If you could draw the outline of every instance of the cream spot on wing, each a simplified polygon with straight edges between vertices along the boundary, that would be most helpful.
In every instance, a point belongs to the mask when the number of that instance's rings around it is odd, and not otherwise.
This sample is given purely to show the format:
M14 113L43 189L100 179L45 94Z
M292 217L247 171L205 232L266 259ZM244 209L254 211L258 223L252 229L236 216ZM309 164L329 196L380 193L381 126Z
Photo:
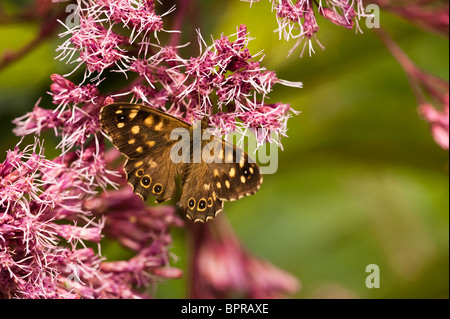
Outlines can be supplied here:
M232 163L233 161L233 152L230 152L227 154L226 163Z
M139 134L140 130L140 127L138 126L134 126L134 128L133 126L131 130L132 132L132 133L136 135Z
M240 179L242 183L246 183L246 178L243 176L242 175Z
M158 164L152 160L149 161L150 168L154 168L158 166Z
M136 140L134 139L132 139L128 141L128 144L133 145L131 144L135 144Z
M229 180L225 181L225 185L229 190L231 186L231 185L229 181L227 181Z
M153 116L149 116L145 119L144 123L146 126L151 127L153 125L154 121Z
M124 127L125 125L125 123L118 123L117 127L120 129Z
M137 115L138 114L138 110L134 110L130 111L129 117L130 119L134 119Z
M222 188L222 186L220 182L219 181L216 185L217 188L220 189Z
M121 114L124 112L122 110L118 110L114 113L117 114Z
M154 130L159 131L161 131L163 129L164 123L162 119L161 122L156 126L155 126Z
M251 167L250 166L249 170L252 175L254 173L254 169Z
M141 146L136 149L136 150L138 153L142 153L143 152L143 148Z
M214 169L214 173L213 171L214 177L219 177L220 175L219 171L217 170L219 169Z
M150 147L152 147L156 144L155 143L154 141L150 141L146 142L146 145Z
M145 163L142 161L140 161L135 164L135 168L137 168L143 165Z
M245 165L245 158L241 158L239 164L240 168L243 168Z
M210 184L204 184L204 188L207 192L210 188Z
M229 172L229 175L232 179L236 174L236 170L233 168L231 168Z

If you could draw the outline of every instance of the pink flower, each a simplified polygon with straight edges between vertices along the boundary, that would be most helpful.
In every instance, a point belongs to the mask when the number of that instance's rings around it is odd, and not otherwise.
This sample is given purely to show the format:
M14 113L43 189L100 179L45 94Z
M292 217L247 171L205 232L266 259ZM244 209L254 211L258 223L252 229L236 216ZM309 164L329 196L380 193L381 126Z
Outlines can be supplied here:
M264 143L273 141L279 143L281 136L286 136L287 124L291 112L295 114L299 114L296 112L291 110L290 106L285 104L279 103L271 105L255 105L248 103L252 110L243 113L240 117L243 123L244 128L249 128L256 137L258 144L262 145ZM278 138L273 140L272 133L276 134Z
M55 298L68 293L57 281L57 276L61 268L66 267L69 261L65 258L67 249L60 245L63 237L72 247L72 252L77 251L76 244L85 240L91 240L97 243L100 239L101 224L90 222L81 227L74 225L64 225L54 222L58 219L56 212L63 210L72 217L81 217L86 215L80 206L71 204L75 199L70 185L59 184L57 175L64 174L65 169L64 165L45 159L40 146L37 139L35 144L27 147L21 152L17 146L14 151L8 152L5 162L0 165L0 281L7 284L0 286L0 295L7 297L32 298ZM80 201L83 197L83 193L79 192L78 197ZM70 204L70 214L67 208ZM57 183L61 187L54 187Z
M101 73L106 69L114 65L118 66L121 71L121 64L126 63L127 57L124 50L119 47L127 42L125 38L113 32L111 28L107 29L100 24L94 21L94 18L89 16L88 17L80 16L80 25L62 34L65 35L71 34L71 38L58 48L57 51L63 51L58 57L61 57L61 60L71 60L76 52L80 54L75 61L86 65L87 71L91 74L95 72ZM124 60L119 64L120 59Z
M127 187L116 191L112 191L85 202L84 207L96 215L106 217L105 233L111 238L117 239L122 245L137 252L145 248L157 233L161 243L165 245L170 245L171 241L168 231L169 226L179 227L183 227L183 222L175 213L174 207L169 206L147 207L145 203L137 195L132 192L131 188Z
M161 278L180 278L181 271L169 266L168 245L172 242L168 230L169 226L181 226L182 222L174 214L174 209L161 207L153 209L146 207L142 201L128 189L99 199L95 190L101 182L100 174L104 183L112 184L106 177L105 163L97 160L102 155L89 154L89 147L83 152L72 152L52 161L45 159L38 140L21 152L18 147L8 152L6 160L0 166L0 284L0 296L10 298L141 298L150 296L139 291L139 287L148 286ZM127 261L104 262L98 252L86 247L86 242L100 243L105 233L137 252L136 256Z
M96 2L101 6L104 11L115 23L119 23L131 29L132 29L131 44L142 33L155 33L162 30L163 26L162 17L155 13L155 5L153 0L138 1L134 0L101 0Z
M158 52L146 59L142 58L132 58L128 72L138 73L144 81L135 81L128 91L122 92L113 96L114 98L132 94L132 102L141 102L164 111L189 123L202 119L206 116L214 134L220 136L228 134L237 129L241 134L245 134L248 128L257 135L255 128L262 128L263 136L259 135L258 140L261 144L274 141L281 146L279 138L273 139L272 136L284 136L286 132L286 124L290 113L296 114L287 104L280 103L276 105L283 105L283 112L271 110L270 115L255 110L264 105L264 100L272 91L275 83L298 88L303 85L298 82L291 82L279 79L273 71L269 71L261 65L261 60L256 60L257 55L252 55L247 46L251 39L245 25L241 25L234 35L227 37L223 35L209 46L204 47L200 55L187 60L180 57L174 47L160 47ZM199 42L206 43L203 39L199 34Z
M412 89L416 97L419 107L419 111L423 116L426 121L430 123L432 134L437 144L447 151L449 148L448 136L449 134L449 122L448 118L449 114L449 82L425 71L421 69L416 65L409 58L397 44L392 39L387 32L378 29L377 33L391 53L403 68L409 80Z
M437 144L446 150L449 150L449 113L448 94L447 97L447 102L445 106L443 111L439 111L429 104L424 104L419 107L421 113L425 119L430 125L433 137Z
M93 101L99 94L98 90L96 85L87 84L86 86L77 86L73 83L62 76L54 73L51 77L53 84L49 87L52 93L53 99L53 104L59 105L63 111L68 104L77 104L85 102Z
M272 11L276 12L276 16L278 27L275 31L279 33L280 39L282 38L287 41L291 39L298 39L289 53L290 55L303 41L304 43L300 56L302 57L306 47L308 45L310 55L315 52L313 48L312 39L318 33L319 29L314 8L326 19L337 25L344 27L348 29L353 29L355 25L359 31L358 20L361 17L367 16L364 9L362 0L326 0L317 2L310 0L268 0L272 2ZM240 0L252 3L261 1L259 0ZM317 44L323 49L323 45L316 39Z
M224 216L219 216L214 224L209 224L192 227L193 243L195 254L192 260L191 298L230 298L234 297L245 298L283 298L288 294L293 294L299 290L300 284L296 278L288 273L279 269L268 262L250 255L237 239L230 226Z
M319 13L325 18L333 23L337 25L342 26L348 29L353 29L354 25L354 18L356 14L352 6L350 5L343 5L342 10L347 14L343 15L342 15L331 9L324 7L319 8Z
M19 136L23 136L33 134L39 134L43 131L51 129L55 130L68 120L68 115L67 113L59 115L51 110L47 110L40 107L37 105L41 102L39 100L34 107L32 112L30 112L16 119L12 122L17 126L13 130L14 133Z
M200 112L193 116L193 119L201 119L203 114L210 115L210 123L213 127L214 134L221 135L230 133L232 129L239 127L248 128L261 128L265 130L265 137L259 142L273 142L272 133L279 135L284 135L285 131L280 123L285 123L287 112L271 112L271 117L264 120L259 115L264 113L254 111L265 102L252 102L258 95L262 101L272 90L274 85L278 83L295 87L301 87L301 83L294 83L278 79L275 73L267 70L260 65L260 61L255 61L246 46L250 40L246 26L241 25L235 35L236 40L232 41L227 37L222 36L219 40L214 41L213 45L206 48L203 54L199 57L191 58L186 64L186 77L183 83L184 90L178 96L178 100L183 100L187 98L192 98L191 107L196 107ZM217 97L219 112L214 115L212 111L214 98L213 92ZM285 103L285 111L291 109ZM237 122L238 119L244 120L244 124ZM226 106L229 111L226 112L222 109Z
M236 114L231 113L227 113L219 112L209 117L209 120L210 124L214 127L216 131L215 135L221 136L230 134L234 133L237 129L236 120Z
M374 3L379 5L382 9L400 16L417 25L431 31L449 37L449 3L445 0L431 1L409 0L399 0L395 1L385 0L372 0Z

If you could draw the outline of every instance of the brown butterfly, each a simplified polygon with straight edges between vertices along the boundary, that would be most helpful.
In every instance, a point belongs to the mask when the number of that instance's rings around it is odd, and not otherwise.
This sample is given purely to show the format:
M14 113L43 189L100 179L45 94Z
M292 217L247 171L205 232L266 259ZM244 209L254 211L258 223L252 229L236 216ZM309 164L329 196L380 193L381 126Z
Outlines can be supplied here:
M108 136L112 142L127 159L124 168L128 182L136 193L144 200L149 196L155 196L158 203L170 200L176 190L175 176L182 175L182 195L178 205L185 211L188 218L194 221L204 222L214 218L223 208L223 201L233 201L256 193L262 182L262 176L257 165L249 162L249 157L245 152L225 140L212 138L195 143L195 127L163 112L147 106L127 103L114 103L103 107L100 113L100 122L103 130ZM173 154L179 155L180 151L174 153L174 147L182 149L178 143L188 147L191 151L188 155L183 154L181 162L174 160ZM194 155L199 149L204 150L216 161L195 160ZM183 130L188 133L189 143L181 144L180 137L173 139L172 132ZM204 119L201 123L201 134L209 127Z

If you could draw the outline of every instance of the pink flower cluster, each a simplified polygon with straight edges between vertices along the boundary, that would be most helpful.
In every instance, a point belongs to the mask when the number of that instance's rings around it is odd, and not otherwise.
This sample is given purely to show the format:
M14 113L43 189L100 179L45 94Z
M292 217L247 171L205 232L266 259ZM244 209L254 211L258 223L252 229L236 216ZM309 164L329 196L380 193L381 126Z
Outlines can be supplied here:
M384 10L393 13L402 17L408 21L416 24L421 27L425 28L427 30L438 33L447 37L449 36L449 1L445 0L398 0L394 1L388 0L372 0L373 3L379 5Z
M416 97L419 107L419 112L430 125L433 138L440 147L448 151L449 147L449 82L434 75L418 67L394 41L387 32L380 30L376 32L394 57L403 68L409 80L412 90Z
M118 178L105 169L102 152L94 155L95 147L87 146L84 152L73 151L51 161L45 159L41 143L36 139L35 143L26 147L21 151L18 147L7 153L6 159L0 166L0 297L7 298L122 298L149 297L139 289L152 283L158 278L177 278L181 276L180 270L169 267L169 257L168 246L171 242L168 230L170 226L182 226L182 221L175 215L172 207L149 208L130 190L112 191L99 197L96 191L97 185L114 183L107 178ZM117 240L137 254L128 261L104 262L99 249L88 248L87 242L99 244L104 234Z
M174 8L162 15L156 14L154 0L78 0L80 25L68 26L61 37L69 37L57 50L62 61L77 64L69 75L52 74L50 91L55 108L44 108L39 100L32 111L15 120L14 133L19 136L37 135L50 130L61 140L56 149L61 150L61 155L52 160L45 159L39 140L22 151L18 148L9 152L5 161L0 166L0 297L13 298L136 298L149 297L148 287L158 281L169 278L180 278L182 271L171 266L169 247L171 243L170 228L184 225L172 206L149 207L127 186L122 169L117 167L118 150L106 151L104 139L100 129L99 112L103 105L119 100L138 102L163 110L188 122L207 116L215 133L219 135L229 134L238 129L255 132L260 143L270 142L285 134L287 121L293 112L288 104L278 103L268 104L264 101L276 83L297 87L302 85L278 79L274 72L267 71L246 47L250 38L245 26L239 27L233 39L223 36L208 47L200 36L201 52L199 56L185 59L179 55L179 46L162 46L153 42L160 32L165 32L162 18ZM129 260L106 261L101 252L102 236L116 241L135 254ZM120 72L132 80L120 89L110 92L103 82L110 72ZM81 83L75 84L68 77L77 70L85 73ZM265 277L278 273L277 269L264 262ZM271 291L272 287L258 285L259 289ZM236 267L246 267L248 261L239 263ZM121 35L115 32L122 29Z
M154 0L146 0L142 1L130 0L120 0L116 1L102 0L96 1L99 8L99 15L104 12L108 18L116 23L120 23L133 30L133 31L130 37L132 44L133 40L133 35L137 36L142 33L146 34L164 30L163 27L162 17L156 14ZM96 10L94 6L92 10Z
M279 37L287 41L293 39L297 39L295 44L289 54L290 54L299 46L304 43L300 56L303 56L306 46L309 45L309 55L315 52L313 48L312 38L316 38L317 43L321 48L325 47L317 40L316 35L319 30L319 26L316 17L316 11L326 19L335 24L352 30L356 24L359 31L358 20L360 17L367 16L364 9L362 0L326 0L317 2L312 0L269 0L272 4L272 11L276 11L276 16L278 27L275 32L279 33ZM262 1L260 0L240 0L252 3Z

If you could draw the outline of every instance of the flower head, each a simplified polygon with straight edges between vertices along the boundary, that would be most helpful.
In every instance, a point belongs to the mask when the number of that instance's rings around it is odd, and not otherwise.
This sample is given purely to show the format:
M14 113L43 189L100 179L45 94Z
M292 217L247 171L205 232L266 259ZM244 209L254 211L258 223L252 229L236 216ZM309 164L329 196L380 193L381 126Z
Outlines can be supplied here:
M220 216L212 226L208 224L203 227L197 229L193 232L195 249L196 249L193 261L193 280L196 284L191 286L191 298L230 298L234 297L247 298L282 298L286 295L295 293L300 287L299 281L290 274L257 257L253 256L246 251L236 237L224 216Z
M273 71L268 71L262 64L262 59L256 60L257 54L253 56L247 47L251 39L246 26L241 25L235 34L227 37L223 35L208 46L199 33L199 42L202 43L200 55L185 60L177 54L175 47L156 47L160 50L148 59L134 58L128 71L139 74L143 80L134 82L129 91L111 97L133 94L132 102L141 102L162 110L191 124L196 121L202 119L206 116L212 129L212 133L221 136L235 132L244 136L249 131L256 135L256 129L261 129L264 133L258 137L259 146L267 142L276 142L281 146L279 137L285 135L286 129L286 123L291 114L296 114L288 104L279 103L272 106L267 106L264 101L272 91L275 84L280 84L298 88L303 85L298 82L291 82L279 79ZM269 112L261 112L269 108L273 109Z
M122 63L126 63L127 57L120 46L126 44L126 39L116 33L112 32L111 28L107 29L101 24L95 22L91 16L85 17L82 15L80 18L80 24L67 32L62 34L64 36L70 33L71 37L56 50L63 51L59 56L63 60L70 62L76 52L78 52L78 58L74 61L79 62L79 66L82 64L86 65L87 72L90 74L97 72L101 74L104 70L114 65L121 69L121 65L119 64L119 60L123 59Z
M163 29L163 24L162 17L156 14L155 9L155 5L153 0L138 1L134 0L102 0L97 2L98 6L100 6L100 10L113 21L121 24L133 30L132 31L131 42L138 38L141 33L155 33Z
M128 189L122 197L119 191L110 197L98 198L95 189L98 184L97 171L105 166L95 162L93 154L86 156L89 148L83 153L73 152L51 161L44 157L39 140L22 151L17 147L8 153L6 160L0 164L0 245L0 296L10 298L136 298L149 297L138 289L163 278L180 278L181 271L169 266L168 246L171 242L168 226L181 226L182 222L173 213L171 208L150 209ZM104 233L119 240L123 245L137 251L136 256L127 261L105 262L98 252L86 247L87 242L100 243ZM98 168L90 167L90 161Z
M362 0L326 0L317 2L310 0L269 0L272 4L272 11L276 12L276 16L278 27L275 31L279 33L279 37L287 41L293 39L297 39L289 54L290 54L299 46L303 43L303 47L300 56L303 56L306 47L309 46L309 54L314 53L312 39L314 38L319 46L323 49L323 45L317 40L316 35L320 29L316 17L316 11L326 19L335 24L352 30L356 26L358 31L361 31L358 25L358 19L367 15L362 4ZM240 0L252 3L261 1L259 0Z
M413 62L409 58L402 50L392 39L387 32L379 30L377 33L391 53L403 68L409 80L412 90L416 97L419 107L419 111L427 122L430 124L433 137L438 145L447 150L449 149L448 137L449 135L449 123L448 119L449 111L449 82L421 69Z
M51 77L53 83L50 87L51 93L53 97L53 103L59 106L55 111L59 108L63 109L70 104L78 104L87 102L92 101L99 95L99 92L96 85L88 84L84 86L77 86L72 82L62 76L54 73Z
M9 297L36 298L53 298L61 296L67 293L57 282L57 276L69 261L65 257L68 249L61 245L63 239L72 245L72 252L77 251L77 242L88 241L99 242L102 224L93 222L81 226L60 224L56 222L61 215L84 218L86 214L79 205L73 205L73 201L84 196L81 192L74 196L73 185L61 183L64 173L71 175L63 164L45 159L40 143L37 139L34 144L26 147L22 152L17 146L13 151L9 151L6 159L0 166L0 281L9 283L0 288L0 294ZM59 215L63 210L65 214Z
M385 0L373 0L373 3L378 4L382 9L400 16L413 23L425 29L449 37L449 2L445 0L430 1L410 0L399 0L395 1Z
M448 95L447 97L447 102L442 111L438 110L429 104L424 104L419 107L420 112L428 123L430 124L433 137L437 144L446 150L449 150L449 112Z

